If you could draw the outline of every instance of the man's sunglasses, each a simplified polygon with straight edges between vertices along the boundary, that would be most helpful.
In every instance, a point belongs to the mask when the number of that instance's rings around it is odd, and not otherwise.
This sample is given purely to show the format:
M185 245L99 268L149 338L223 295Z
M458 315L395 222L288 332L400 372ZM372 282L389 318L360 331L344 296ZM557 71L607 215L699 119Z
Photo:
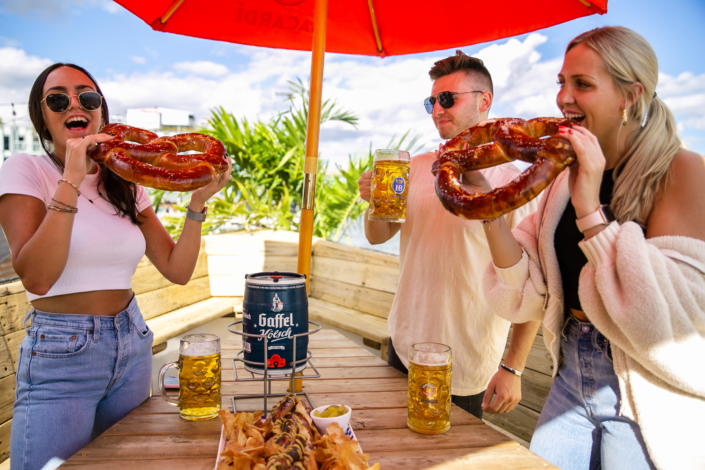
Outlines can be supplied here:
M94 111L100 108L102 104L102 96L98 93L94 91L86 91L76 95L70 95L62 93L53 93L46 96L42 101L46 101L46 105L51 111L59 113L67 110L70 104L70 96L77 96L79 103L85 111Z
M439 93L436 97L432 96L425 99L424 102L424 106L428 114L432 114L435 103L438 102L442 108L447 109L451 108L455 102L454 95L464 94L469 93L484 93L483 91L455 92L444 91Z

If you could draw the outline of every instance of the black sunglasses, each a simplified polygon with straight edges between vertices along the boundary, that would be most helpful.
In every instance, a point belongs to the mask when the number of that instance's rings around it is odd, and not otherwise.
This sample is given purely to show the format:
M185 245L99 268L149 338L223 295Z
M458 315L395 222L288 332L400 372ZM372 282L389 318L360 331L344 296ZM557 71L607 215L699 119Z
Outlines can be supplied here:
M46 105L51 111L59 113L67 110L70 104L70 96L77 96L79 103L85 111L93 111L99 109L102 104L102 96L98 93L94 91L86 91L76 95L70 95L63 93L53 93L46 96L42 101L46 101Z
M469 93L485 93L482 91L456 92L443 91L439 93L437 97L431 96L424 100L424 106L428 114L432 114L435 103L438 102L442 108L447 109L451 108L455 102L454 95L464 94Z

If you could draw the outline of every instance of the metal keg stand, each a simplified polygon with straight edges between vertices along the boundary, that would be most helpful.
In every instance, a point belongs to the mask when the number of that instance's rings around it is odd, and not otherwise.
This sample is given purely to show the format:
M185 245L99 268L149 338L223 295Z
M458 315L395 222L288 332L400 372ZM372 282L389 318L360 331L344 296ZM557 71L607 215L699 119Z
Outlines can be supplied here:
M296 359L296 342L298 337L308 336L321 330L321 326L315 322L309 321L307 322L316 326L316 329L306 332L293 335L293 342L292 346L294 359L291 363L291 373L279 375L271 375L268 370L267 360L263 363L255 362L244 359L244 349L239 351L233 360L233 368L236 382L253 382L262 381L264 390L263 394L234 396L231 399L234 412L237 412L236 404L236 400L264 398L264 416L269 412L267 404L268 398L278 398L290 395L286 393L272 393L271 384L274 381L290 381L290 389L292 394L296 395L295 380L307 379L307 380L320 378L320 374L311 361L312 355L311 351L307 349L307 354L305 358L301 359ZM262 378L255 378L255 372L248 370L251 376L250 378L245 377L241 378L238 376L237 365L237 361L253 366L262 367ZM264 340L265 360L267 356L267 351L268 341L266 335L260 335L235 331L230 328L242 323L242 320L228 325L227 328L230 332L244 337L255 338L259 338ZM316 375L304 375L303 371L306 367L299 372L302 375L296 376L296 369L298 363L307 363L314 371ZM306 398L312 409L316 407L306 392L302 392Z

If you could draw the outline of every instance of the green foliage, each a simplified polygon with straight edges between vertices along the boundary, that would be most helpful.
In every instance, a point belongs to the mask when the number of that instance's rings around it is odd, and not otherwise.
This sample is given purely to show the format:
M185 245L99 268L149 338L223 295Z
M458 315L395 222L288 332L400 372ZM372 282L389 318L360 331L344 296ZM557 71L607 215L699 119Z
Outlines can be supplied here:
M290 83L290 108L267 122L250 122L246 119L238 119L221 108L214 110L206 128L200 131L222 141L232 159L232 178L220 195L210 201L208 216L201 231L205 234L217 230L248 230L261 227L297 231L302 197L305 144L308 115L308 91L300 80ZM343 237L353 221L365 212L367 203L360 199L357 182L362 174L371 169L372 147L368 152L349 156L347 168L337 167L336 174L329 174L327 162L319 162L317 174L316 211L314 222L314 235L337 241ZM327 100L322 103L321 123L336 121L356 127L358 120L354 114L339 108L336 102ZM402 148L414 151L419 149L418 138L408 139L408 132L399 139L394 138L386 148ZM163 220L170 234L177 239L183 227L185 215L178 217L165 217ZM155 191L151 194L156 209L164 196L163 192ZM185 213L185 206L177 208Z

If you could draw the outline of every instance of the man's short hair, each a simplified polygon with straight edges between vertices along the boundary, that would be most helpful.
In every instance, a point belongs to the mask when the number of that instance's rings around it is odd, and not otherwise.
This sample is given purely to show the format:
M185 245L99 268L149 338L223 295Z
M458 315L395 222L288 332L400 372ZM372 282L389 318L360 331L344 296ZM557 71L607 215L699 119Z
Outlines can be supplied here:
M481 59L469 56L457 49L455 55L444 59L434 63L433 67L429 71L430 78L434 81L441 77L460 71L473 76L484 89L481 91L490 91L494 96L492 79L489 72Z

